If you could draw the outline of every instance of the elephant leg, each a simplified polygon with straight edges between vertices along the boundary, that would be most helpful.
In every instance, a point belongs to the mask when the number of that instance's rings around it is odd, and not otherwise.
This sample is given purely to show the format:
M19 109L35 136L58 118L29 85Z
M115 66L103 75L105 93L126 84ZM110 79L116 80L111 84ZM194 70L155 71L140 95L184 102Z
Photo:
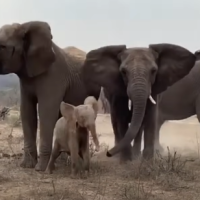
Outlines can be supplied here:
M115 145L117 145L121 139L122 138L118 131L117 122L117 121L114 111L112 113L113 108L111 106L111 121L114 133Z
M200 95L199 95L196 100L196 105L195 106L197 117L197 118L200 124Z
M165 121L163 118L159 117L158 118L156 127L155 138L155 150L161 152L159 153L163 153L164 152L164 148L161 146L160 141L160 130L162 126Z
M147 112L145 113L144 126L144 144L143 157L146 159L152 159L154 155L155 136L156 128L156 124L157 106L152 104L149 100L147 103Z
M111 121L115 138L115 145L116 145L121 141L124 136L123 133L126 133L126 131L128 127L128 124L126 127L126 122L123 122L123 120L121 120L119 115L117 115L113 110L115 109L111 106L110 105L111 109ZM130 143L129 145L122 150L120 154L120 161L121 163L125 162L129 160L132 160L132 148Z
M120 96L109 95L109 94L105 89L105 95L108 100L110 105L111 115L111 120L114 133L115 137L115 145L119 143L122 139L126 133L128 126L130 114L130 112L128 108L128 97ZM122 163L129 160L132 160L132 148L131 143L124 148L120 154L120 162L122 162Z
M60 151L60 147L58 143L55 143L53 148L52 151L49 162L47 166L47 167L46 171L51 174L52 174L52 172L55 168L55 162L56 160L59 156L61 152Z
M134 141L133 150L132 148L133 152L133 159L137 159L141 154L141 150L142 136L144 128L144 126L141 126L141 127Z
M79 154L79 146L78 141L73 141L75 142L69 142L70 155L71 159L71 173L70 177L72 178L76 178L79 172L80 175L81 166L80 165L80 160L81 158Z
M20 113L22 122L22 126L24 139L24 155L23 160L20 165L21 167L26 168L34 168L37 163L37 149L36 145L37 125L37 111L36 107L37 103L36 98L35 98L32 96L27 94L21 88L21 100Z
M114 134L115 145L118 144L118 143L121 139L119 132L118 134L117 125L117 121L115 108L113 103L112 102L112 95L105 89L103 90L105 98L107 98L107 99L109 103L110 108L111 120L112 125Z
M59 117L59 109L61 101L61 99L54 99L57 97L53 96L55 97L47 98L43 98L39 99L39 104L38 108L40 121L40 134L39 153L39 160L35 168L36 171L45 171L46 168L49 161L50 155L51 155L52 147L53 132L55 124Z
M89 132L85 129L82 128L81 132L85 135L83 139L81 148L83 159L83 168L86 176L89 175L90 165L90 160L89 145Z
M200 124L200 95L199 95L196 100L196 106L195 104L196 108L195 107L196 111L197 118Z

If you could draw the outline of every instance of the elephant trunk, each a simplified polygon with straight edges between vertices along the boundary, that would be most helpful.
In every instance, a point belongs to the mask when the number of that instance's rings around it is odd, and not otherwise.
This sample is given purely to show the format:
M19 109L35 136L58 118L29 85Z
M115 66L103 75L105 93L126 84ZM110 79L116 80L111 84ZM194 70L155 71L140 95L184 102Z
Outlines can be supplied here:
M128 86L127 91L129 97L132 102L133 106L133 110L132 114L131 123L129 128L124 137L119 143L119 144L114 147L109 151L107 152L107 156L110 157L116 154L122 150L126 145L130 144L133 139L135 139L136 136L143 122L143 121L145 114L147 100L150 94L149 93L146 81L142 80L138 80L137 83Z

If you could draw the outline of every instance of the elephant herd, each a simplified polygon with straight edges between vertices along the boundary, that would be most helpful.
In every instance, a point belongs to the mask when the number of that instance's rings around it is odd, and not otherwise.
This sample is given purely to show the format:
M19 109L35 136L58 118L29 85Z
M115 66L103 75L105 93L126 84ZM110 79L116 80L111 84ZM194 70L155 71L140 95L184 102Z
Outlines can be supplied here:
M24 139L24 156L20 167L27 168L34 168L38 171L44 171L48 164L52 148L52 144L53 130L56 122L61 116L59 108L62 101L76 106L82 104L87 96L93 96L98 100L102 86L110 107L111 119L115 140L115 146L106 153L108 157L114 156L115 154L120 153L120 162L131 160L140 153L141 136L144 131L144 144L143 157L148 159L153 157L155 147L159 145L159 134L156 128L157 122L161 126L162 123L170 118L180 119L188 116L197 113L200 120L199 82L198 74L200 71L200 63L194 65L197 59L197 55L182 47L177 45L164 43L156 44L151 44L147 47L127 48L126 45L111 45L92 50L87 53L82 52L78 52L78 56L74 56L69 49L64 49L59 47L53 42L53 38L49 24L41 21L32 21L22 24L16 23L9 25L5 25L0 28L0 74L5 74L14 73L19 77L21 93L21 105L20 109ZM38 123L37 116L39 113L40 126L39 159L36 144L36 138ZM129 99L131 102L131 109L128 105ZM131 145L132 140L134 140L133 148ZM156 120L159 115L160 120ZM179 99L174 98L178 95Z

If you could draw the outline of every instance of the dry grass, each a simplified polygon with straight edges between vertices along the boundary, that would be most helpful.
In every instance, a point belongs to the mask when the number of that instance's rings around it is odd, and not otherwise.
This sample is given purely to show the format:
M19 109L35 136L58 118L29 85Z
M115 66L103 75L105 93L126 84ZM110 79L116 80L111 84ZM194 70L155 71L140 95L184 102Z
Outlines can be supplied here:
M21 125L21 119L19 113L20 112L17 112L8 116L6 122L11 126L15 128L16 127L20 127Z
M0 199L3 200L87 200L165 200L169 199L176 200L195 200L199 199L200 193L199 189L200 185L200 165L199 158L193 159L183 157L176 152L171 152L169 148L166 155L161 155L157 152L154 161L137 160L123 165L119 165L118 158L106 158L105 153L106 149L108 148L106 144L101 144L101 153L94 153L92 142L91 145L91 169L89 177L85 179L69 179L70 170L69 163L64 155L58 159L56 169L53 174L38 173L33 169L23 169L19 167L22 158L23 136L22 138L20 123L16 126L14 122L19 118L10 116L16 120L7 119L7 122L1 122L0 127Z

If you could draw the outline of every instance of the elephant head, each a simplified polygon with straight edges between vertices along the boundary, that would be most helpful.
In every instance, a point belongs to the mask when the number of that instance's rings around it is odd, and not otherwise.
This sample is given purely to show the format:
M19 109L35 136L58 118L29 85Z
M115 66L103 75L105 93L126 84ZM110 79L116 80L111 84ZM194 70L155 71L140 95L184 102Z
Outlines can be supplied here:
M155 102L152 97L156 98L158 94L162 92L177 81L187 75L192 68L195 62L195 55L183 47L171 44L153 44L146 48L129 48L127 49L125 45L107 46L88 52L83 68L82 72L85 79L88 83L98 84L117 95L122 95L126 92L133 105L133 109L130 127L129 128L124 138L113 148L109 151L107 155L110 156L114 155L120 151L135 138L143 122L146 110L147 101L152 101L155 105Z
M34 77L41 74L49 69L50 65L55 61L55 53L52 47L52 38L50 26L45 22L33 21L22 24L15 23L11 25L5 25L0 28L0 74L16 73L16 74L30 77Z

